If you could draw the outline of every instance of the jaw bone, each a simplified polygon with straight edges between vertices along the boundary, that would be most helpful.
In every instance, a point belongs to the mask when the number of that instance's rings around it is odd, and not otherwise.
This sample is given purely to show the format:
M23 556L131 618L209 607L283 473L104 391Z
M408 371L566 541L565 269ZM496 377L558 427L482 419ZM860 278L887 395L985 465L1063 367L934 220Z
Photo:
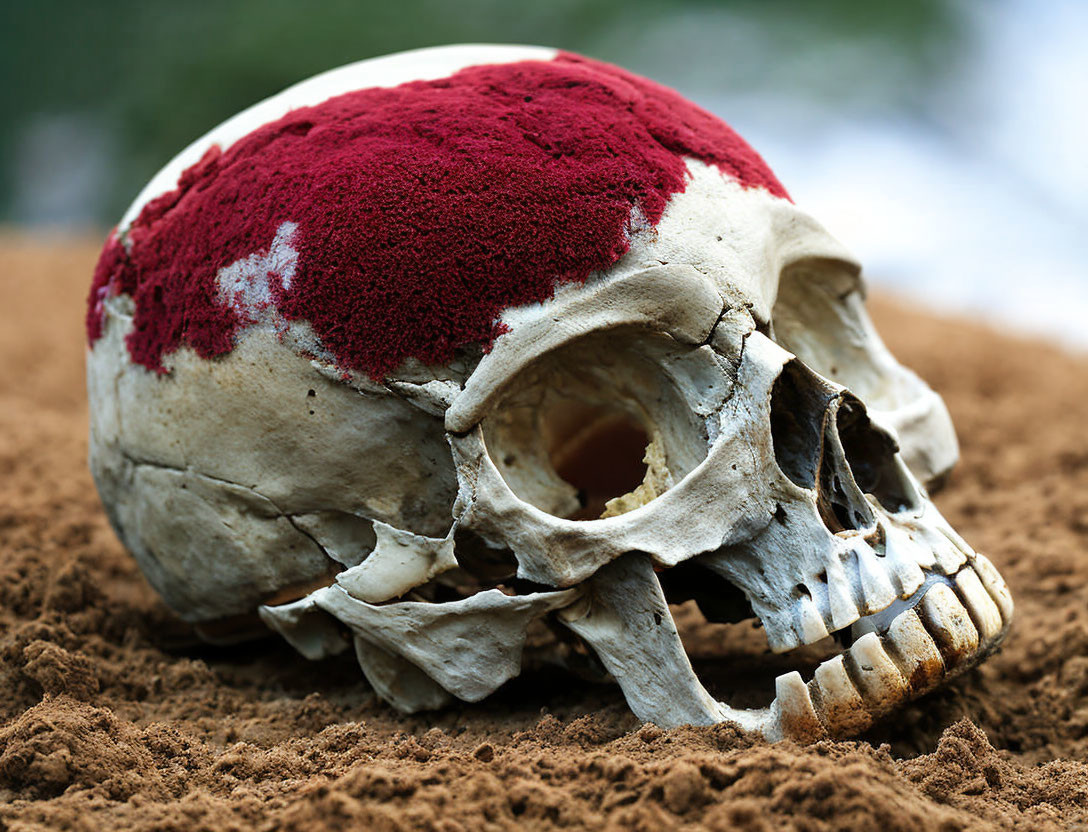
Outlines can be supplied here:
M954 576L925 584L913 606L905 606L879 630L866 631L843 653L821 663L808 683L794 670L776 678L776 699L767 709L739 710L715 700L699 681L691 667L649 558L634 552L601 569L588 583L586 593L576 604L559 611L559 620L585 640L619 683L634 714L665 728L730 721L773 740L788 738L804 741L855 735L908 700L916 697L983 660L1003 638L1012 614L1007 588L981 555Z

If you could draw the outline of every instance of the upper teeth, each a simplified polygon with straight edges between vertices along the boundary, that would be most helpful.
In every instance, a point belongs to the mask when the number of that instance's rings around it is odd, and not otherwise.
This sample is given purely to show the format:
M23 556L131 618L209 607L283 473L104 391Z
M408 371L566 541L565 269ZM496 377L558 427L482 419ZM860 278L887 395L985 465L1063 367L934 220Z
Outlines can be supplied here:
M826 736L854 736L897 705L934 687L942 678L970 667L995 648L1004 636L1012 615L1012 600L1004 582L985 556L976 555L972 563L959 570L951 581L935 580L922 587L916 605L905 604L882 633L873 628L863 633L845 653L822 662L807 685L796 670L776 679L776 699L769 711L765 732L770 738L788 737L809 742Z

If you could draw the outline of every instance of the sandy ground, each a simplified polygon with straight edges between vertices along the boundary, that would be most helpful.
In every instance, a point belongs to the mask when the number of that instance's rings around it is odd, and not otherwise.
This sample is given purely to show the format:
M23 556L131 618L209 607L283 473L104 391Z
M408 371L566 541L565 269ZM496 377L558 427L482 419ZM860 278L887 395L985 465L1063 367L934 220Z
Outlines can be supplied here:
M832 830L1088 829L1088 430L1088 361L959 321L939 320L885 300L874 303L874 314L893 351L944 393L960 431L964 460L937 502L960 532L995 562L1013 588L1018 614L1005 649L981 668L920 701L859 741L769 745L726 726L668 731L635 723L617 690L542 672L524 677L481 704L413 718L400 716L374 701L349 657L311 665L276 639L232 649L206 647L157 600L110 532L86 468L82 313L98 240L26 239L9 233L0 242L0 830L336 830L663 829ZM692 650L700 673L734 678L739 698L768 698L776 666L741 624L712 636L693 625Z

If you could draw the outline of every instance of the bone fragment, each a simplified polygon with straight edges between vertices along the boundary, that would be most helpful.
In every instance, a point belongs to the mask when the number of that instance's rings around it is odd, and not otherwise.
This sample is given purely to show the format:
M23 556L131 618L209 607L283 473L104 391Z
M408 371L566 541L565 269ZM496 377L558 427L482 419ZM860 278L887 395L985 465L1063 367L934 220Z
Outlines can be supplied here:
M697 679L681 642L650 559L642 553L630 553L601 568L587 583L587 602L559 619L588 643L621 687L630 708L638 718L669 729L685 724L706 725L722 721L720 707Z
M509 596L496 589L487 590L461 600L443 603L407 602L374 605L353 597L339 585L315 591L312 596L318 606L349 626L357 635L418 667L447 691L466 701L478 701L518 674L528 625L533 619L577 601L579 589Z
M274 606L262 605L258 609L261 620L269 627L278 633L302 655L309 660L317 660L343 652L350 646L335 619L330 616L318 607L311 594L294 602Z
M452 531L444 538L430 538L374 521L374 530L376 541L374 551L361 563L336 575L337 584L355 598L375 604L398 597L444 572L457 566Z
M405 659L386 650L374 643L356 635L354 641L356 656L362 672L378 696L402 712L410 713L441 708L450 703L453 697L419 668Z

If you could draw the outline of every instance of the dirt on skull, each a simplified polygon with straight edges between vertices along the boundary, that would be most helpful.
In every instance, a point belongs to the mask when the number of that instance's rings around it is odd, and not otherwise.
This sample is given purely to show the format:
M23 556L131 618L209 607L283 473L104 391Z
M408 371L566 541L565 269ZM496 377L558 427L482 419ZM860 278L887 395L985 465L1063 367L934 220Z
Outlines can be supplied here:
M238 648L210 648L165 610L109 530L86 471L81 318L84 283L97 255L98 241L40 241L8 235L0 239L5 323L0 334L0 682L0 829L503 829L507 828L722 829L1072 829L1088 822L1088 533L1088 447L1080 417L1088 400L1088 362L958 321L938 320L880 299L872 309L889 347L945 396L959 431L964 459L936 501L950 523L1001 569L1017 601L1016 620L1003 650L978 669L915 702L856 742L770 745L727 726L666 731L633 720L618 689L543 670L532 671L483 702L406 718L372 699L351 656L310 664L277 638ZM746 623L708 624L691 603L676 612L698 671L740 702L763 694L788 659L768 655L763 637Z

